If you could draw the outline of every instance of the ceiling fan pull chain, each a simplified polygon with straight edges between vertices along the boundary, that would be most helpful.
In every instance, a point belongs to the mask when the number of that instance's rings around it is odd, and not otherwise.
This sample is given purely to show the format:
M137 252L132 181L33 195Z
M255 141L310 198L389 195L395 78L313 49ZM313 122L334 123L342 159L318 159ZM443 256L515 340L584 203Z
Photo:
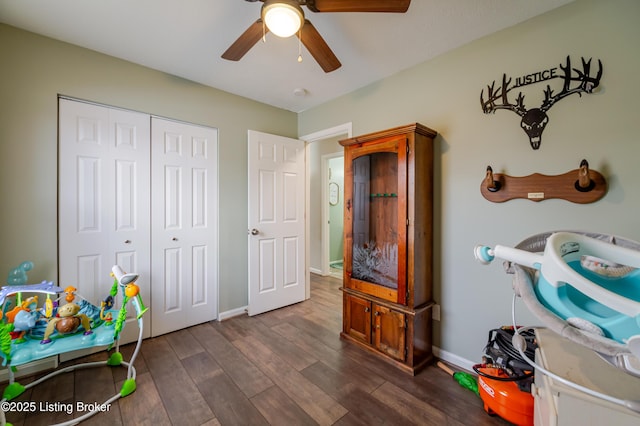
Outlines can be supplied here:
M262 40L263 43L266 43L266 25L263 19L262 23L262 27L263 31Z
M299 30L298 41L299 39L299 54L297 60L300 64L301 63L303 59L301 53L301 47L302 43L301 38L302 40L302 36L301 27Z

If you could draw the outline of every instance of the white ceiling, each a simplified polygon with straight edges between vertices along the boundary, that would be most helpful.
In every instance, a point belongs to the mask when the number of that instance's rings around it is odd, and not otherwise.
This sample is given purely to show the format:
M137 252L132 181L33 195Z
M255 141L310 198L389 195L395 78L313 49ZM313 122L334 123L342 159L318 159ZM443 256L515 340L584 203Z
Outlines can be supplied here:
M342 63L342 68L326 74L302 46L303 62L297 63L298 47L297 38L280 39L268 33L266 43L259 42L238 62L227 61L219 57L241 33L259 18L262 3L236 0L0 0L0 22L103 53L294 112L301 112L439 55L481 37L511 26L574 0L413 0L406 14L368 13L314 13L303 7L307 18L311 21ZM293 94L296 89L304 89L307 93L302 96Z

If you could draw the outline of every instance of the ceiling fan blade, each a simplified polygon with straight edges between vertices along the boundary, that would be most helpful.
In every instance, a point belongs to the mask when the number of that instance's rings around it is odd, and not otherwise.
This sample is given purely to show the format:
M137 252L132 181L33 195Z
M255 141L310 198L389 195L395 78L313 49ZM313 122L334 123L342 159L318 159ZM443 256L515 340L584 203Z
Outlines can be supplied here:
M298 32L301 41L310 53L326 73L331 72L341 67L341 63L340 62L322 37L309 20L305 20L305 22L301 29L301 36Z
M259 19L249 27L221 56L224 59L236 61L240 60L269 30L264 25L263 27L262 19Z
M374 12L397 13L404 13L408 10L411 0L307 0L306 5L308 9L314 12Z

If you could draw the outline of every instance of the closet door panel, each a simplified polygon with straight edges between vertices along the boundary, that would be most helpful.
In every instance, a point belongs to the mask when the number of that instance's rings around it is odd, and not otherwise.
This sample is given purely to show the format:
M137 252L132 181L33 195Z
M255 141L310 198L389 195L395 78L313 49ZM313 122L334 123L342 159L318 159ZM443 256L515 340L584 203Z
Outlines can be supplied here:
M150 117L145 114L120 110L73 100L59 99L59 199L58 216L59 238L59 285L63 288L70 285L76 287L78 294L97 306L109 294L113 281L110 275L112 266L117 263L126 271L139 273L141 278L137 281L144 301L150 298L150 231L149 227L150 145ZM132 309L121 337L123 344L137 339L138 330ZM121 297L117 297L116 307L120 307ZM145 336L151 335L147 329Z
M181 294L182 280L182 275L180 272L182 268L182 248L170 248L165 250L164 257L164 280L162 284L162 288L164 295L164 306L155 306L156 308L161 308L165 313L169 314L180 311L182 306Z
M140 273L140 278L136 281L143 299L147 304L151 296L150 292L152 276L150 267L151 257L150 226L150 115L131 111L109 108L109 162L104 164L109 166L108 204L104 208L109 225L105 230L109 237L110 254L107 263L120 265L123 271ZM129 306L122 341L136 341L138 334L135 310ZM149 330L144 329L144 337L150 337ZM121 307L121 297L118 297L116 307ZM146 315L145 320L148 324L150 316Z
M217 211L217 130L153 117L152 124L152 208L153 212L152 225L154 285L153 290L152 335L156 336L167 332L212 320L217 318L217 252L218 248Z
M193 196L192 215L192 224L193 228L200 228L205 229L207 226L207 209L209 202L207 199L207 186L208 178L206 169L192 169L192 179L193 185L192 192Z
M74 286L80 294L92 303L98 303L97 297L100 293L101 283L107 285L110 268L107 264L109 249L109 240L104 230L108 219L103 208L108 204L109 167L105 167L104 163L109 161L109 113L108 109L93 105L64 100L60 100L59 159L59 275L57 284L61 287ZM104 289L108 294L110 286Z
M196 307L200 305L206 305L207 301L207 297L209 292L207 287L208 279L207 261L208 257L208 248L205 244L204 246L194 246L192 249L192 289L191 302L193 307Z

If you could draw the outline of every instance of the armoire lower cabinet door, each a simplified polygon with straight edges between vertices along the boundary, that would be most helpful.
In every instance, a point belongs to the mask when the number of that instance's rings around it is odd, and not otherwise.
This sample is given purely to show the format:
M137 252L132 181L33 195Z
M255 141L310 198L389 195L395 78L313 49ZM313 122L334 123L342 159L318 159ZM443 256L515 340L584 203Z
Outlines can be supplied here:
M371 344L371 302L365 299L359 297L348 295L344 295L344 304L345 320L344 324L345 328L344 332L355 339L367 344Z
M406 357L405 345L406 327L405 314L400 312L394 311L386 307L375 304L373 304L374 328L375 328L374 347L389 356L401 361L404 361Z

